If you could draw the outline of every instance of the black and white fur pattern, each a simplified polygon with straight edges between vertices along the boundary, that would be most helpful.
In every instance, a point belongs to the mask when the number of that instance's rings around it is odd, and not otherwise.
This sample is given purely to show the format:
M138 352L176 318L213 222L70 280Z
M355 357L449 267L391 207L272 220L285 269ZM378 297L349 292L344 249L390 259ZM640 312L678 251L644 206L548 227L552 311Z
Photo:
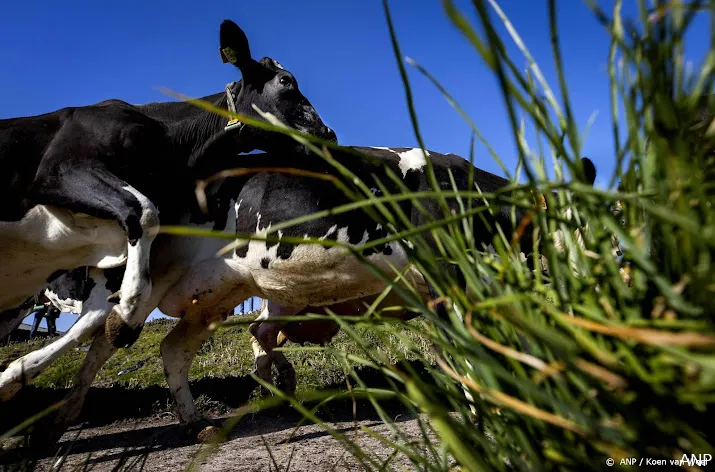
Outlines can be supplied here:
M152 294L149 259L160 210L162 224L174 224L194 204L194 181L236 165L239 154L258 149L266 151L307 151L292 138L243 125L238 131L225 131L226 119L187 103L169 102L135 106L119 100L110 100L89 106L67 108L43 115L0 120L0 310L13 310L63 271L85 266L102 269L125 266L120 299L106 333L115 346L132 345L141 328L143 314ZM221 55L241 71L242 77L230 90L203 98L218 107L227 109L230 97L236 112L261 119L254 105L291 127L333 141L336 135L322 121L310 103L301 93L294 77L270 58L252 59L245 33L234 23L227 20L220 25Z
M253 241L220 258L212 257L225 243L221 240L158 235L151 258L154 288L145 318L156 305L163 313L182 318L162 343L161 350L168 382L182 424L201 424L203 419L195 407L188 384L188 368L201 343L210 336L212 324L222 322L229 311L248 296L257 296L271 301L261 316L265 319L286 314L296 314L308 306L328 306L378 293L386 286L343 247L328 247L284 241L276 243ZM332 183L294 175L262 172L218 185L211 193L213 207L226 209L227 230L239 234L266 233L271 226L296 217L331 208L349 201ZM413 149L357 148L378 161L379 166L346 154L334 153L343 163L377 193L373 174L393 193L397 190L379 165L384 165L400 177L411 191L430 189L424 173L424 159L415 158L418 151ZM330 239L355 247L386 235L388 231L362 211L356 210L349 213L332 215L281 230L278 235ZM80 412L82 395L76 389L88 388L99 367L117 348L96 337L87 359L79 375L72 402L64 407L57 427L60 431ZM47 353L34 352L16 361L0 376L0 398L6 399L20 388L23 372L33 377L53 359L57 341L47 347ZM60 347L65 349L96 334L107 314L105 283L95 282L98 307L88 301L83 303L85 323L77 323L65 335L69 341ZM468 162L458 156L429 152L437 178L444 188L451 188L450 171L459 189L466 189ZM387 272L408 268L408 247L400 242L391 242L362 252L366 258ZM488 225L476 218L473 230L478 244L490 245L494 232L493 224L499 223L507 235L514 230L507 208L495 208ZM280 370L287 368L283 357L273 350L280 324L268 322L251 329L263 351ZM509 181L475 168L475 181L484 192L496 191ZM263 155L249 162L264 167L296 167L294 156ZM402 208L414 224L423 224L426 218L406 202ZM331 168L317 160L302 163L301 168L330 173ZM439 215L437 203L426 198L422 203L432 215ZM90 270L90 275L99 279L101 271ZM457 212L457 202L452 198L449 206ZM522 247L532 248L530 241L525 240Z

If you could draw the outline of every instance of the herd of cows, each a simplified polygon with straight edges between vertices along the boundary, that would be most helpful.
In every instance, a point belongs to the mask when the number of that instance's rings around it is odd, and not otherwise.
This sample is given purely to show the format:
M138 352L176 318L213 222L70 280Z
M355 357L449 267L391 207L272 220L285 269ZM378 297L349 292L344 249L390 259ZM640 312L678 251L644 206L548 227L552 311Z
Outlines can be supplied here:
M11 363L0 375L0 401L6 401L66 351L91 339L91 346L66 401L40 435L45 443L54 443L79 414L85 397L99 369L118 349L134 344L148 315L156 308L180 320L160 344L166 377L181 424L198 433L211 424L197 410L188 383L188 370L198 349L212 333L211 325L222 322L238 303L253 295L268 300L256 323L250 326L258 376L270 383L272 365L278 370L277 386L288 392L295 390L295 373L289 361L274 347L285 341L327 343L338 331L334 322L280 323L271 318L329 309L338 314L359 314L387 285L347 249L384 238L395 229L358 209L339 214L324 211L352 201L334 182L313 175L336 174L334 167L293 138L243 123L227 126L226 118L185 102L169 102L133 105L115 99L89 106L68 108L38 116L0 120L0 337L20 323L37 293L48 298L57 308L82 315L63 336ZM245 33L228 19L220 25L221 60L240 69L241 80L202 100L246 116L264 120L254 106L299 131L337 144L337 138L298 87L293 75L272 58L253 59ZM468 189L470 163L458 156L405 148L356 147L332 151L333 158L363 182L373 195L432 189L424 169L429 159L442 189ZM410 261L411 244L402 240L373 245L360 255L388 275L401 270L426 300L435 294ZM224 239L156 233L157 225L181 225L241 234L266 235L272 226L323 210L322 216L277 231L278 242L251 241L217 258ZM485 219L474 218L473 234L477 245L491 245L497 223L507 235L514 232L510 208L495 208ZM421 210L409 200L401 200L400 209L412 225L420 226L444 213L437 200L423 199ZM206 190L205 208L196 201L195 182L236 167L250 170L235 178L211 181ZM474 180L483 192L492 192L508 184L508 180L474 168ZM593 185L596 169L585 157L577 179ZM340 243L328 246L301 243L300 238L317 238ZM523 231L522 248L532 248L531 230ZM381 305L400 305L400 298L392 292ZM459 212L458 201L447 199L450 210ZM303 173L278 173L281 168L300 169ZM408 318L415 315L407 311L393 315Z

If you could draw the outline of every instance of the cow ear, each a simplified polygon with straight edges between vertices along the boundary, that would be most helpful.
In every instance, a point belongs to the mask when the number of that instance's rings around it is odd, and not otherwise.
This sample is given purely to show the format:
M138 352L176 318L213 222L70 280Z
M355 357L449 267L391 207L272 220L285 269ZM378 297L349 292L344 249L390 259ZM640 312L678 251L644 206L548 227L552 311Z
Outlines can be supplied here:
M592 161L588 157L583 157L581 160L584 172L585 182L592 186L595 182L597 172L596 168Z
M221 23L220 30L220 52L223 63L231 63L240 69L244 78L251 68L252 60L247 37L238 25L230 20L225 20Z

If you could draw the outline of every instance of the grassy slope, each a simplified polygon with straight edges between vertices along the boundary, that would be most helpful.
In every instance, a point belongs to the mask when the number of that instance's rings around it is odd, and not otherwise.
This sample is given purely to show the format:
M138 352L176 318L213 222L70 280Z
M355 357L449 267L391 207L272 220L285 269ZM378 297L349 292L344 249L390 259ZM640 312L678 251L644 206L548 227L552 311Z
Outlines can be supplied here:
M107 363L99 373L94 385L99 386L122 385L128 387L166 386L159 350L161 340L175 324L175 320L159 319L147 324L139 340L131 348L119 350ZM246 375L253 370L253 358L246 323L219 329L201 348L191 367L190 380L208 377L226 378ZM315 350L313 346L310 350L285 352L295 367L298 381L298 393L333 384L344 378L344 367L335 354L326 350ZM359 326L355 328L370 349L386 354L394 361L404 357L415 358L409 353L414 348L424 355L430 355L431 348L423 339L404 328L383 325L375 327ZM85 353L75 348L65 354L30 383L39 387L57 388L70 387ZM0 347L0 366L46 344L50 341L42 339ZM357 354L360 348L341 331L334 339L331 346L339 351ZM132 367L144 360L144 365L135 371L117 377L118 372ZM413 320L409 324L425 324L419 320ZM289 343L286 347L298 348Z

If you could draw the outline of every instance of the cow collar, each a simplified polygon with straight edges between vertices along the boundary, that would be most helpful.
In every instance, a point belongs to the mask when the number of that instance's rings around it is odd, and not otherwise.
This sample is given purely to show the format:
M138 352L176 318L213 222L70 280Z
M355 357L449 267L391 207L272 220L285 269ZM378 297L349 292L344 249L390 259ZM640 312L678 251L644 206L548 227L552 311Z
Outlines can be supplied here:
M233 113L236 113L235 101L236 99L233 92L237 87L237 82L234 81L227 84L225 88L226 92L228 110ZM224 129L227 131L236 130L239 136L245 124L237 119L230 119Z

